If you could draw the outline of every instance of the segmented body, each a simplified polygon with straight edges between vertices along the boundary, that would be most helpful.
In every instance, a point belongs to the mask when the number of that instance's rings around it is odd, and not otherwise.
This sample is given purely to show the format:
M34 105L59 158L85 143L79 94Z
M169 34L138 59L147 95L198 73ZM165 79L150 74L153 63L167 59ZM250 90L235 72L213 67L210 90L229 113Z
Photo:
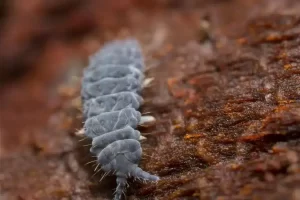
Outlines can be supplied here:
M87 137L92 138L92 146L90 151L97 156L97 160L103 170L107 173L112 172L117 176L117 186L114 199L120 200L126 188L127 178L132 177L145 180L156 181L160 178L150 174L138 167L142 152L141 146L139 140L140 136L140 132L135 129L141 121L141 114L138 110L143 101L140 94L143 78L144 63L142 53L139 45L136 40L129 39L121 41L115 41L107 44L90 58L90 65L85 69L82 84L82 90L83 112L85 120L84 130Z

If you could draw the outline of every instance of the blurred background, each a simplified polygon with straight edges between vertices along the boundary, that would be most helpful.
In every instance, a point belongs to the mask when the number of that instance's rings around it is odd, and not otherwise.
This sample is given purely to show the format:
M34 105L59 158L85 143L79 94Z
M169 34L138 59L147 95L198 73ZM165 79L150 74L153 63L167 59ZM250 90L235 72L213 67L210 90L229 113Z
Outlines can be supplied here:
M114 186L112 178L112 186L90 186L90 178L82 167L87 160L77 158L84 156L78 148L78 138L74 138L74 132L81 127L81 115L78 111L80 104L78 100L82 70L87 64L87 57L100 48L103 43L118 38L135 37L140 41L147 56L147 64L153 66L159 63L171 63L174 55L172 51L182 52L181 46L188 43L194 43L202 45L199 52L203 57L214 58L216 49L226 52L232 51L233 46L227 45L230 38L241 38L249 29L245 28L247 23L257 16L267 16L275 13L296 16L300 13L300 4L298 0L119 0L28 0L24 1L16 0L0 0L0 163L1 167L0 174L0 200L16 199L20 200L45 199L95 199L106 193L103 198L109 197ZM154 75L160 74L160 70L155 70ZM273 16L276 20L280 21L280 17ZM162 75L158 80L165 81ZM159 96L155 101L160 102Z

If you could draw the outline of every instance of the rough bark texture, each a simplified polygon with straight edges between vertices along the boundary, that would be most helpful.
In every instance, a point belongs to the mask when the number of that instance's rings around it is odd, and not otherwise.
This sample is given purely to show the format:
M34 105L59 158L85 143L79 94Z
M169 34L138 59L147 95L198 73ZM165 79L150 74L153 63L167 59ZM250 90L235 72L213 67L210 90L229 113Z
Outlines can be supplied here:
M0 120L1 141L0 198L5 200L34 199L48 200L59 199L111 199L115 183L115 177L107 177L99 183L102 173L94 174L92 164L84 165L93 159L88 151L90 141L83 140L73 133L82 126L79 97L79 79L88 54L94 52L104 41L133 35L142 42L148 69L147 76L156 78L151 87L144 90L145 103L141 112L150 112L158 119L154 126L139 128L148 139L142 144L144 152L141 165L145 170L158 175L163 179L156 184L131 181L127 199L211 199L224 200L247 199L300 200L300 3L296 0L238 0L186 1L166 0L147 1L127 0L122 3L99 1L55 1L46 4L32 0L27 4L4 3L0 10L1 39L0 56L5 62L1 67L1 77L13 74L1 87L0 96L1 107ZM41 49L36 39L46 35ZM15 74L22 68L29 69L16 78ZM74 29L78 30L76 38L69 41ZM36 21L31 20L26 13L30 13Z

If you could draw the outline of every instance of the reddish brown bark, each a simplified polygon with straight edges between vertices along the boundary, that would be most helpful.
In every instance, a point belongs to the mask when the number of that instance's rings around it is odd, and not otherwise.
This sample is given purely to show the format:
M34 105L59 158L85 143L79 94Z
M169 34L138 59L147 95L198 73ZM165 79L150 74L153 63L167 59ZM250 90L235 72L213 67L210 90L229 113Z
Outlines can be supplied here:
M93 176L93 166L84 164L92 160L88 147L83 147L90 141L81 141L73 132L82 127L79 97L80 85L78 81L87 56L99 48L104 41L133 35L141 41L149 69L146 75L155 79L151 87L144 90L145 103L141 112L151 112L157 119L155 126L139 128L148 139L142 144L144 151L141 165L145 170L159 175L162 179L158 184L131 182L128 194L130 199L216 199L220 200L243 199L300 199L300 147L299 142L300 128L300 3L296 0L270 1L266 0L160 1L125 1L121 4L102 1L57 1L47 4L32 0L27 5L11 4L4 6L7 11L1 21L0 57L5 61L1 68L1 77L7 77L8 72L13 74L13 78L7 78L0 91L1 165L0 173L1 199L100 199L111 198L115 183L114 177L106 178L100 183L101 173ZM15 78L14 73L25 66L30 66L28 72ZM70 37L76 32L76 37Z

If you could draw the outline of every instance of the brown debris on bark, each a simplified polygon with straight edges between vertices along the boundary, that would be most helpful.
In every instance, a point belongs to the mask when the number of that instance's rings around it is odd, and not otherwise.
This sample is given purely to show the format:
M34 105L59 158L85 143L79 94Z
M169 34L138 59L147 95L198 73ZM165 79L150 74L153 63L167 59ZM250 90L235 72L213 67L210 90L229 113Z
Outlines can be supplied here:
M19 79L15 79L1 88L0 99L1 103L0 124L1 137L0 198L5 200L26 199L111 199L115 183L114 177L107 177L99 183L102 173L94 174L93 159L88 151L90 142L75 135L76 130L82 127L79 95L81 71L85 62L81 59L97 49L104 40L109 40L133 35L141 41L145 53L148 70L146 76L155 78L150 88L146 88L142 93L146 103L142 108L142 113L150 112L157 120L154 126L139 128L147 140L142 142L143 150L142 168L161 177L158 183L143 183L130 181L130 187L127 193L129 199L214 199L221 200L266 199L275 200L284 199L295 200L300 199L300 24L300 5L297 0L279 1L244 1L240 0L188 1L139 1L129 0L122 3L89 0L85 3L79 1L55 1L34 7L38 4L29 5L27 9L39 8L40 16L48 16L54 20L53 25L37 26L37 35L44 33L43 28L49 28L51 35L61 36L59 44L50 39L43 56L36 61L35 68ZM87 30L86 25L95 29L76 44L69 44L69 30ZM15 48L20 52L36 42L14 42ZM86 7L91 9L92 14L85 18ZM13 58L19 58L19 54L13 54ZM20 63L27 64L21 57ZM12 57L2 55L7 59ZM10 18L5 16L4 21Z

